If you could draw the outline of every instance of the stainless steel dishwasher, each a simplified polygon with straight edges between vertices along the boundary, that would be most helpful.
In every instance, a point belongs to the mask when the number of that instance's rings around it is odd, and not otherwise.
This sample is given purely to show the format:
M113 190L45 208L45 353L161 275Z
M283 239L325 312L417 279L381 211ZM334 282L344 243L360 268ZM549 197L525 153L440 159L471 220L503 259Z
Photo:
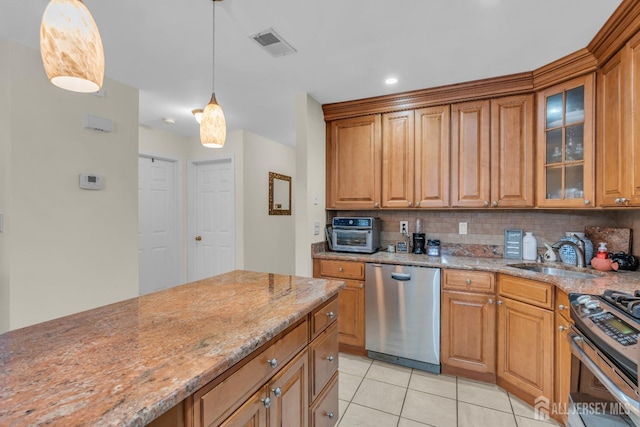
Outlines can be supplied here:
M368 357L440 374L440 269L372 263L366 263L365 305L366 317L366 346Z

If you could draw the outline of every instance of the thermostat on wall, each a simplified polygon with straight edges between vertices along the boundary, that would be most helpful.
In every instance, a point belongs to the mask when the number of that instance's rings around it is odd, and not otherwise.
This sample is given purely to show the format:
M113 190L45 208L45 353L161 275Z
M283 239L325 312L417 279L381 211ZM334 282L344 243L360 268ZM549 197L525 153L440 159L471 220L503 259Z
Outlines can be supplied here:
M80 174L80 189L96 190L100 190L104 189L104 177L100 175L92 174Z

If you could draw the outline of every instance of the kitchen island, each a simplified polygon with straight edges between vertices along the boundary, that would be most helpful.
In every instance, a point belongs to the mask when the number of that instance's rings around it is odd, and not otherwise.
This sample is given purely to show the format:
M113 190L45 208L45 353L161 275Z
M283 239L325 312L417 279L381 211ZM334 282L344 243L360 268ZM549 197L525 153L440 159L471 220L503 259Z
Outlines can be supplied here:
M236 271L16 330L0 335L0 426L73 425L137 426L146 425L258 351L292 327L306 330L307 316L335 296L344 286L344 282L243 271Z

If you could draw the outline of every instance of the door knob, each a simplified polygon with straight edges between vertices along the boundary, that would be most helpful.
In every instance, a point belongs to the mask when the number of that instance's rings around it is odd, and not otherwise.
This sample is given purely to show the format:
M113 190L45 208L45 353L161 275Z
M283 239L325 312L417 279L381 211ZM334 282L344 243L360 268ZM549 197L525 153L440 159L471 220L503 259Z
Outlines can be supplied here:
M202 237L200 236L196 236L195 239L197 241L201 241L202 239Z

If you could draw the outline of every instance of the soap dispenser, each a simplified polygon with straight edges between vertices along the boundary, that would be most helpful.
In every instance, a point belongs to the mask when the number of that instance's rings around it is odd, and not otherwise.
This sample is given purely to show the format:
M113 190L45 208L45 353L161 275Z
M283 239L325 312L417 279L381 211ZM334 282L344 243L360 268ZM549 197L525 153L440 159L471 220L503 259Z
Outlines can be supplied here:
M607 259L608 257L608 250L605 242L600 242L599 245L599 247L597 251L596 258L603 259Z
M525 236L523 238L523 259L528 260L535 261L537 257L537 239L533 236L532 232L525 232Z

